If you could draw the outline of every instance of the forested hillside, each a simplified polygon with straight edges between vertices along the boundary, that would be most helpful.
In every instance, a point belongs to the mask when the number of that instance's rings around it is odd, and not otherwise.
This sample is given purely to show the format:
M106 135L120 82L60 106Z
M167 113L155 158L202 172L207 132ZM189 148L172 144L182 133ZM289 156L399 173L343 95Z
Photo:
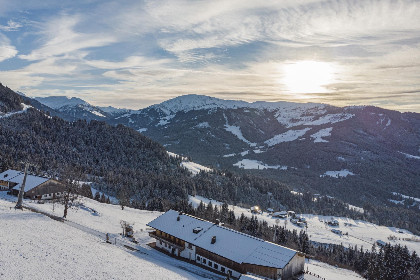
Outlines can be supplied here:
M33 108L22 111L22 98L5 87L0 88L8 94L1 95L3 104L7 104L7 112L22 112L0 118L0 166L2 170L9 168L22 169L21 161L28 161L33 164L32 171L36 173L54 177L69 176L79 180L93 182L94 187L117 197L126 204L141 208L165 210L171 207L175 202L187 199L187 194L196 194L215 198L221 201L248 206L257 204L263 207L272 207L278 209L292 209L298 212L346 216L365 219L381 224L406 228L416 233L420 231L419 215L415 211L398 206L394 208L369 204L365 204L365 214L349 210L348 205L337 199L326 196L315 196L309 192L304 192L300 195L293 194L289 185L267 178L262 178L258 175L240 174L227 170L214 171L193 176L186 170L180 166L181 159L169 157L164 147L134 130L122 125L112 126L104 122L80 120L69 122Z

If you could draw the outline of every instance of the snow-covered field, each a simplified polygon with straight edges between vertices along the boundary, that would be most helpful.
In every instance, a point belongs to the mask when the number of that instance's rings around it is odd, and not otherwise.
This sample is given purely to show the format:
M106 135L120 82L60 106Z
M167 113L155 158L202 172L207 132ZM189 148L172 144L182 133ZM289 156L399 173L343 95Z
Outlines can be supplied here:
M305 266L309 271L326 279L335 279L356 280L365 279L358 274L350 270L338 268L332 266L325 263L313 260L308 260L307 258ZM311 276L312 275L305 274L304 280L317 279L319 280L319 278Z
M240 168L247 169L274 169L287 170L287 166L275 165L274 166L268 165L260 161L247 159L242 159L242 160L232 165Z
M177 260L150 248L146 244L153 241L145 230L146 224L162 213L131 209L127 207L122 211L120 206L104 204L85 198L81 198L82 207L69 210L68 219L75 222L103 232L116 233L121 232L120 220L126 220L134 223L135 236L139 240L142 247L142 252L133 252L114 245L108 244L99 238L60 222L51 219L43 215L24 210L14 210L15 203L9 201L17 198L6 196L3 191L0 195L0 279L223 279L211 272L185 262ZM62 216L63 210L62 206L56 204L53 212L51 203L39 204L25 200L25 204Z
M342 244L345 246L353 246L357 245L360 249L362 245L365 249L370 250L373 244L378 240L389 242L394 245L398 243L404 246L405 245L412 251L420 252L420 242L402 240L403 238L418 239L420 240L419 236L414 235L409 231L392 227L379 226L369 222L342 217L325 216L308 214L300 214L307 219L308 226L307 230L310 240L316 242L332 244ZM288 219L273 218L265 212L256 216L260 221L264 220L270 225L276 225L276 220L279 220L279 226L286 226L287 229L291 230L295 229L299 231L305 229L293 224ZM243 212L246 217L252 217L250 210L245 208L230 205L229 208L235 212L235 216L239 218ZM207 199L199 196L190 196L190 202L197 207L202 200L206 205L211 201ZM325 222L329 221L333 219L339 220L339 226L334 227L328 226ZM331 229L337 229L342 231L343 235L339 235L331 232ZM396 236L397 240L388 241L388 236ZM211 200L213 205L221 205L219 201Z
M210 170L212 169L194 162L189 161L186 157L182 157L176 154L171 152L166 152L172 157L181 157L182 159L181 166L186 168L187 169L194 175L198 174L201 171L208 172L212 171Z
M159 216L161 212L138 210L127 207L123 210L117 205L104 204L88 198L79 198L80 205L69 210L68 220L101 232L117 234L121 232L120 221L124 220L134 224L134 234L142 250L138 252L134 252L106 243L101 239L65 224L51 219L43 215L24 210L14 210L16 198L0 191L0 231L1 235L0 244L1 251L0 258L0 279L224 279L220 276L191 264L178 260L152 249L146 245L154 240L148 236L147 223ZM320 262L311 261L305 265L310 271L328 279L358 279L357 274L351 271L336 268ZM58 204L52 205L51 203L39 204L33 201L25 200L24 204L31 207L60 216L63 212L63 206ZM247 215L251 214L245 209L234 207L237 215L242 211ZM197 204L201 199L208 202L205 198L191 197L191 201ZM309 275L305 275L305 279L312 279ZM265 217L273 222L273 219Z
M335 178L346 177L350 175L350 176L355 175L354 173L346 169L342 169L344 170L334 171L327 171L323 174L319 176L321 177L325 177L327 176Z
M311 139L312 137L314 139L314 143L326 142L330 142L327 140L323 139L323 137L327 137L331 136L331 132L333 128L331 127L327 128L322 129L315 133L311 135Z
M305 129L297 130L289 130L281 134L279 134L275 136L270 139L266 140L267 141L263 142L269 146L273 146L276 145L280 143L286 142L290 142L296 140L300 137L306 134L307 131L311 129L312 128L303 128Z

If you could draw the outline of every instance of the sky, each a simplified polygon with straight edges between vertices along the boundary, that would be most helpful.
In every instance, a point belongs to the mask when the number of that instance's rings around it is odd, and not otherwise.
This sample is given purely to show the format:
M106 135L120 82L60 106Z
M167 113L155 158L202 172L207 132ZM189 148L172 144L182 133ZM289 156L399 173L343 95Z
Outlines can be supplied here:
M184 94L201 94L226 99L307 102L325 103L339 106L356 105L372 105L402 111L420 112L420 1L360 0L325 1L315 0L227 0L100 1L94 0L30 0L20 1L0 0L0 82L14 90L40 97L62 95L79 97L95 105L139 109Z

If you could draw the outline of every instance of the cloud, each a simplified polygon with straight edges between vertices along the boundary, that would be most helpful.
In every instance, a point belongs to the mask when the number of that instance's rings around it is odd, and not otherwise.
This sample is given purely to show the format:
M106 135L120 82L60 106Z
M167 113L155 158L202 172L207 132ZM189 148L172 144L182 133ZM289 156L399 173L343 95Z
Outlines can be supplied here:
M105 46L117 41L116 37L109 34L95 33L84 33L75 31L76 26L81 22L81 15L61 15L61 16L45 23L41 27L40 33L44 41L41 47L32 51L32 52L26 55L22 54L19 58L30 61L44 59L49 57L62 55L71 54L77 51L97 47Z
M18 52L15 47L10 44L10 40L6 37L0 33L0 62L11 58L15 57Z
M12 70L0 72L0 79L32 94L61 94L76 95L99 104L127 106L138 108L182 94L195 93L225 98L240 98L250 101L261 100L312 101L344 105L376 102L375 97L386 106L400 106L412 97L412 103L419 104L416 93L401 95L389 93L412 92L419 88L420 2L415 0L282 0L256 1L252 0L210 1L167 0L157 1L72 1L61 4L50 3L41 5L36 1L27 0L21 3L0 0L0 7L19 21L10 21L0 28L4 31L17 30L10 34L12 42L0 33L0 61L17 62L15 69L9 64L7 68ZM311 60L332 63L337 67L337 79L326 86L327 92L293 95L282 82L282 65L290 61ZM27 17L31 24L21 28L22 17ZM27 10L24 16L17 14L20 10ZM390 99L389 103L383 103L384 96Z
M22 26L23 25L15 21L11 20L10 19L4 27L4 25L0 25L0 30L5 31L18 31Z

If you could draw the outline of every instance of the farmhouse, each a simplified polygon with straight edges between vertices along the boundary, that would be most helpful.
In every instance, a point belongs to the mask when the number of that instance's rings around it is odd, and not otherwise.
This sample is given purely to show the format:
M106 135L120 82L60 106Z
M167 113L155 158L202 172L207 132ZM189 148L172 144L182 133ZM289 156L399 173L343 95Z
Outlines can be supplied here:
M175 256L184 258L224 274L238 278L243 274L249 274L261 276L270 279L290 279L304 270L304 264L305 258L304 254L288 248L271 243L255 237L232 230L223 226L172 210L170 210L147 224L151 227L156 230L148 234L155 239L157 247Z
M28 174L25 185L25 190L24 197L32 199L50 199L62 196L65 191L65 185L55 180ZM24 172L13 170L8 170L0 174L0 190L9 191L13 194L18 196L24 176Z

